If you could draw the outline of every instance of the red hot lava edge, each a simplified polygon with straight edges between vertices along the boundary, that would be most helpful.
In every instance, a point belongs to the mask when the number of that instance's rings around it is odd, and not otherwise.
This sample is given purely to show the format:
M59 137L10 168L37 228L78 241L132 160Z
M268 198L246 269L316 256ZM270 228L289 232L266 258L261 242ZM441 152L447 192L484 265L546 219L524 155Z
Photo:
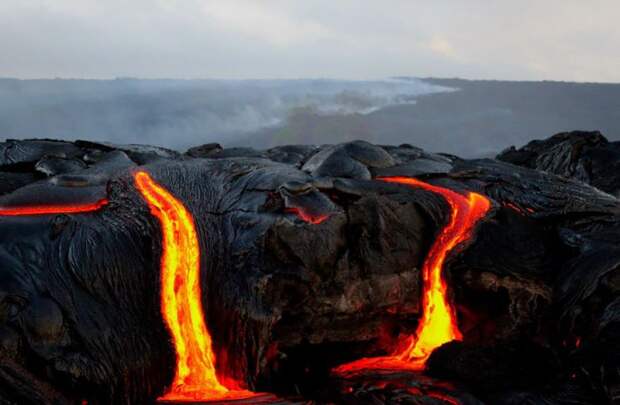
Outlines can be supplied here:
M449 189L426 183L414 178L404 177L384 177L377 180L420 188L441 195L450 206L450 216L448 224L443 227L430 249L422 268L423 289L422 302L423 311L415 334L401 338L396 349L388 356L361 359L338 367L333 371L337 374L344 375L372 369L395 370L422 370L433 350L442 345L453 340L460 340L462 335L458 327L455 310L447 294L448 286L442 274L445 260L449 253L458 245L469 239L476 224L487 214L491 207L490 199L473 192L463 195Z
M108 204L108 199L102 199L94 203L80 204L52 205L22 206L20 207L0 207L0 216L28 216L43 215L66 214L73 214L97 211Z

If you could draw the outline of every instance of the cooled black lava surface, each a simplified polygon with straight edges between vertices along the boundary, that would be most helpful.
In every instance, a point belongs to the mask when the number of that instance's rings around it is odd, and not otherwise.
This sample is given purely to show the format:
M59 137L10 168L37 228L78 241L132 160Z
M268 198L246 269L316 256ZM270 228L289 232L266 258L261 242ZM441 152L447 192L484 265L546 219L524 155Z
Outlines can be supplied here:
M511 163L549 172L562 176L579 180L592 185L602 190L618 196L620 195L620 142L610 142L598 131L590 132L574 131L557 134L545 140L534 140L518 150L512 146L498 155L497 159Z
M620 165L620 153L599 134L572 133L503 153L498 159L469 160L429 153L410 145L380 146L363 142L318 146L284 146L267 150L223 149L215 143L196 147L183 154L157 147L45 140L10 140L0 144L0 207L93 202L106 197L110 204L96 212L23 217L0 217L0 403L151 403L173 379L174 351L159 310L161 237L158 223L134 187L132 173L138 168L145 170L183 202L195 218L200 243L203 301L221 372L241 379L252 389L275 392L293 402L404 403L425 404L608 403L620 399L620 215L616 171L606 169ZM440 196L421 190L372 180L381 176L411 176L462 192L469 190L486 195L494 203L491 213L480 223L474 236L450 256L445 269L465 342L446 345L432 355L426 375L407 373L369 373L347 381L329 374L332 366L364 356L386 354L401 334L414 331L420 312L420 268L437 232L448 220L449 208ZM304 221L303 216L327 219L315 224Z

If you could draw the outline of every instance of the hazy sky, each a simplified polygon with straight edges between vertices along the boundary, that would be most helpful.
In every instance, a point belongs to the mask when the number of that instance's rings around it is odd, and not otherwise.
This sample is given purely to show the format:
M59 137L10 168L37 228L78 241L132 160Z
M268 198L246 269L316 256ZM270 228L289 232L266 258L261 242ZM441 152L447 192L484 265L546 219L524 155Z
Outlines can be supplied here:
M373 78L397 75L510 79L540 79L620 82L620 0L520 0L516 1L460 0L419 1L407 0L380 1L350 0L263 1L255 0L0 0L0 76L27 78L52 77L109 78L120 76L186 78L297 78L302 77Z

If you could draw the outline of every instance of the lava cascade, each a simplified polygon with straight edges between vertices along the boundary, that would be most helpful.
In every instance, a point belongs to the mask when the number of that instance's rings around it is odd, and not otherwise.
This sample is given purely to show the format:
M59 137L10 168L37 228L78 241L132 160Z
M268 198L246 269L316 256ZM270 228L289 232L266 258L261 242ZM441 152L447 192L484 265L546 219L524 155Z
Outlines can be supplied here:
M161 264L161 277L162 283L161 306L162 314L172 336L177 358L175 377L169 390L159 399L165 401L197 401L240 398L252 396L252 392L241 389L228 379L224 384L218 378L215 366L216 361L212 346L211 336L207 328L201 299L200 274L200 251L197 234L192 216L182 203L163 187L154 181L147 172L139 171L134 174L135 185L149 206L151 212L160 222L163 238Z
M0 216L26 216L43 215L66 214L72 214L96 211L108 204L108 199L101 199L94 203L78 204L54 205L40 205L13 207L0 207Z
M470 238L474 226L484 217L491 207L490 201L482 195L471 192L463 195L448 189L423 182L414 178L404 177L385 177L378 180L421 188L441 195L450 206L450 215L448 223L443 227L430 249L422 268L423 291L422 304L423 311L415 335L405 336L399 343L393 354L389 356L372 358L364 358L351 363L342 365L335 369L335 373L345 373L374 368L422 370L433 349L453 340L460 340L462 336L458 328L455 311L447 295L447 284L442 274L444 263L447 256L456 246Z

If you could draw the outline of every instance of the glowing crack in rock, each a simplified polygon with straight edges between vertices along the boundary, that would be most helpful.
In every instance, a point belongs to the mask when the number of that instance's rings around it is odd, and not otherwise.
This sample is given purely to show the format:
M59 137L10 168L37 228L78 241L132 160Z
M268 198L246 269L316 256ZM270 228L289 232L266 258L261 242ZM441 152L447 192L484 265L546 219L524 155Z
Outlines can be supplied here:
M297 216L301 220L307 223L313 224L317 225L323 222L329 218L329 214L319 215L313 215L300 208L295 207L285 208L285 212L293 214Z
M455 311L447 295L447 284L442 273L446 257L456 246L470 238L473 228L489 211L491 204L487 198L479 194L471 192L464 195L448 189L423 182L414 178L404 177L385 177L378 180L421 188L441 195L450 206L450 217L448 223L443 227L430 249L423 265L422 272L423 287L422 306L423 311L415 335L407 336L399 342L399 347L389 356L362 359L337 367L334 372L344 374L367 369L400 369L421 370L434 349L448 342L461 339L462 335L458 328Z
M166 401L199 401L246 398L255 395L252 392L240 389L235 382L227 378L225 383L219 381L216 370L216 361L212 346L211 336L207 328L201 299L200 272L200 251L197 234L192 216L182 203L163 187L154 181L146 171L139 171L134 174L135 184L150 208L151 213L159 220L163 236L161 264L161 280L162 284L161 309L165 322L171 334L176 352L176 369L174 379L169 389L159 400Z
M52 205L40 205L13 207L0 207L0 216L27 216L44 215L67 214L75 214L96 211L108 204L108 199L101 199L94 203L78 204Z

